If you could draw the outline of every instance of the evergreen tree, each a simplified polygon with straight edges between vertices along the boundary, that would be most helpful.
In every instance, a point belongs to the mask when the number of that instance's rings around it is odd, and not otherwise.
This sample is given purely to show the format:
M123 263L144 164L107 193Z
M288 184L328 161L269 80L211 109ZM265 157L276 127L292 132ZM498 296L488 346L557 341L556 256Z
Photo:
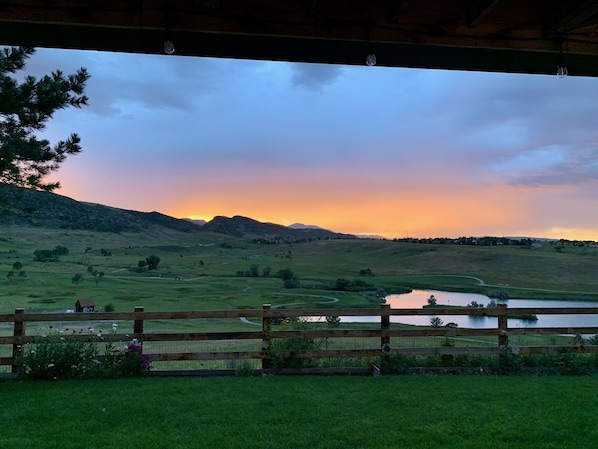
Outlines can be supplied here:
M27 59L36 51L29 47L13 47L0 49L0 182L18 186L50 191L60 187L59 182L43 183L43 177L58 169L67 156L79 153L81 149L79 136L74 134L52 146L48 140L39 137L39 133L45 129L47 120L51 118L55 111L72 106L78 108L87 104L88 99L84 94L84 89L89 76L85 68L80 68L75 74L65 75L59 70L53 72L38 79L32 76L25 76L23 82L19 83L12 75L18 71L23 70Z

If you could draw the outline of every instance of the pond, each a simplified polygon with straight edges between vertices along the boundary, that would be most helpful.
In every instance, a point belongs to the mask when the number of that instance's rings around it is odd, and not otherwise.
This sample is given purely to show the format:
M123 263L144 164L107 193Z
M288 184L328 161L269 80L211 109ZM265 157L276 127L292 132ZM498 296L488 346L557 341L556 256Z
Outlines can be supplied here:
M386 301L393 309L406 308L420 308L428 303L428 299L432 294L437 299L437 305L458 306L466 306L473 301L486 305L492 300L485 295L470 293L458 293L433 290L413 290L412 293L386 296ZM537 315L538 321L531 321L509 318L508 323L508 328L527 327L598 327L598 315L577 315ZM506 303L509 308L521 308L540 307L544 308L559 307L598 307L598 302L578 301L548 300L511 299L506 301L496 301L500 303ZM444 323L453 322L464 328L497 328L497 317L470 316L464 315L462 316L440 316ZM431 316L391 316L391 322L418 325L429 325ZM358 322L379 321L379 317L369 317L348 316L340 318L344 322Z

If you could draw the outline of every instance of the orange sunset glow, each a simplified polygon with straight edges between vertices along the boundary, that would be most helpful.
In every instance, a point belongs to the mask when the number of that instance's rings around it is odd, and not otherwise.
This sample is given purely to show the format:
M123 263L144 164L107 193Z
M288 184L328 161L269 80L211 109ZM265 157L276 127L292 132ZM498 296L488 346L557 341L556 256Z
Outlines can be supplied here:
M141 55L40 49L31 62L33 75L60 67L66 73L84 65L91 74L88 88L89 108L58 112L46 132L52 142L73 131L81 136L84 153L68 159L54 176L62 182L61 196L127 209L159 212L176 217L209 220L216 216L241 215L261 221L289 225L295 223L315 225L338 232L399 238L406 237L513 236L598 240L598 131L594 123L598 112L598 91L595 79L448 71L359 67Z

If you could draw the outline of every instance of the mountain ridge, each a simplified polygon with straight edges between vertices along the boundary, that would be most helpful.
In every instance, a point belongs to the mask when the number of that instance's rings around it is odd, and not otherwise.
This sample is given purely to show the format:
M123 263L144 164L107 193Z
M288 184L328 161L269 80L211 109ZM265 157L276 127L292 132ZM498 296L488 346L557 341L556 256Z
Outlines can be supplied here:
M167 230L199 235L211 232L267 243L322 239L349 238L357 238L353 235L337 233L322 229L295 229L272 223L263 223L253 219L236 215L231 218L219 216L202 225L188 219L175 218L155 211L145 212L117 208L94 203L78 201L68 197L53 193L0 184L0 224L32 227L119 233L143 233L155 234L163 230Z
M242 237L265 243L271 243L291 241L325 239L356 238L354 235L338 233L320 228L316 229L310 228L306 228L296 229L278 224L261 222L244 216L237 215L230 218L223 216L217 216L201 227L204 229L237 237Z

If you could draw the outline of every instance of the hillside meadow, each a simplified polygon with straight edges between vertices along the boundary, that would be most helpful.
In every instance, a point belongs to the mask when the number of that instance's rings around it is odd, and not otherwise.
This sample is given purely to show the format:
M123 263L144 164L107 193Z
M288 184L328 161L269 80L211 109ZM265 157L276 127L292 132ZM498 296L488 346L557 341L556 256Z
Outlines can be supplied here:
M258 244L216 233L191 236L173 231L167 235L123 234L36 228L2 227L0 242L0 313L9 313L19 306L34 311L71 310L78 298L94 298L97 309L103 310L109 303L117 311L131 311L136 306L143 306L148 311L175 310L219 310L229 308L259 308L265 303L279 305L300 303L305 306L348 307L370 307L379 305L378 299L361 295L360 290L384 289L388 293L403 292L409 289L431 289L489 294L496 291L506 292L510 298L573 299L598 300L598 247L568 245L558 251L548 242L532 248L518 246L472 246L408 243L378 240L326 240L287 244ZM34 252L41 249L51 250L57 246L68 247L68 253L51 262L36 262ZM299 288L283 288L283 283L277 272L288 269L299 278ZM153 255L161 258L157 269L138 268L138 262ZM22 265L23 277L16 271L7 279L16 261ZM348 287L339 292L338 279L343 279ZM325 298L332 295L340 300L334 304ZM75 285L73 277L81 274L82 281ZM89 270L104 274L95 279Z

